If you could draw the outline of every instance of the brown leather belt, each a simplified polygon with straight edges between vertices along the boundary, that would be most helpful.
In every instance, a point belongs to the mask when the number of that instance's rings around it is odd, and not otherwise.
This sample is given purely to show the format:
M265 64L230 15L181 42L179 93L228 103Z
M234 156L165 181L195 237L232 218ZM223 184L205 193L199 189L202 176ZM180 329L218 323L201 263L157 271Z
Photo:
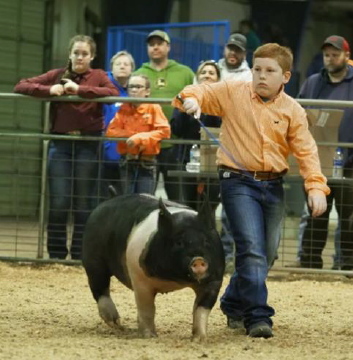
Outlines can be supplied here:
M255 180L261 181L272 180L280 178L284 176L287 172L287 170L285 170L279 173L272 172L254 171L242 170L229 167L224 165L220 165L218 169L222 171L222 177L225 178L228 176L224 176L224 173L227 172L244 176L252 178Z

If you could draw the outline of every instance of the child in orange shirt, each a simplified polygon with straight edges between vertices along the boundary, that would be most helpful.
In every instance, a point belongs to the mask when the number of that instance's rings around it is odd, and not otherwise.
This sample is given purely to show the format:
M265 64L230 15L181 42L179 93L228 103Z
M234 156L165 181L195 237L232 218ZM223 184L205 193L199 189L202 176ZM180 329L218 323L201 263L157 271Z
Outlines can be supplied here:
M120 141L117 144L117 151L124 156L121 169L124 193L148 193L153 194L156 186L156 156L160 151L160 140L170 138L171 131L168 121L159 104L142 104L124 103L109 125L106 132L106 137L127 137L126 142ZM148 78L143 75L132 75L128 83L128 95L131 97L148 97L150 94L150 83Z
M284 209L283 175L288 171L287 155L292 152L298 161L313 217L320 216L326 209L326 196L331 192L321 171L317 147L308 129L308 125L305 111L296 101L284 93L284 85L290 80L293 57L291 49L272 43L260 47L254 52L253 81L248 83L232 80L186 87L180 94L184 100L182 105L177 99L173 99L173 105L183 109L186 113L200 115L201 111L208 114L222 117L220 141L222 145L217 151L222 204L224 206L236 247L236 269L224 294L221 299L221 309L227 317L227 325L233 329L245 326L248 336L268 338L273 336L271 318L274 314L274 309L267 304L268 293L266 283L267 274L275 259L280 238L280 232Z

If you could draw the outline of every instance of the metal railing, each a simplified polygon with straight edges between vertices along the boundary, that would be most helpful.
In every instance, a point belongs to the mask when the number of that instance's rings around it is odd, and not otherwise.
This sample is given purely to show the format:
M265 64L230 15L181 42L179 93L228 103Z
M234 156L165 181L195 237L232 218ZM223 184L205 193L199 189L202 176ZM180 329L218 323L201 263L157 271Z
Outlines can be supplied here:
M0 136L2 140L10 140L17 141L22 139L28 139L40 141L42 145L41 156L36 160L41 162L41 167L39 177L40 183L40 187L38 211L38 241L36 246L37 250L35 256L22 256L23 252L14 250L16 256L9 256L10 251L3 255L0 247L0 259L4 259L18 261L52 261L45 258L46 215L47 211L47 183L48 179L47 172L48 150L50 140L97 141L104 141L108 140L117 141L115 142L127 140L123 138L108 138L97 136L56 135L49 133L49 106L51 101L71 101L76 102L81 101L85 102L92 101L106 103L121 102L142 103L153 103L166 104L170 103L171 99L131 98L110 97L94 99L83 99L76 96L68 96L56 98L36 98L17 94L1 93L0 100L9 99L13 100L20 99L27 99L30 101L45 101L43 133L13 132L0 132ZM332 271L326 268L321 270L286 267L290 261L295 260L297 248L297 229L299 225L299 216L287 216L284 221L282 235L283 239L279 251L279 260L276 264L275 269L277 270L305 272L319 272L325 273ZM353 101L330 101L301 99L297 101L302 105L329 108L353 107ZM179 144L186 144L190 145L196 143L203 145L210 145L213 141L205 140L194 141L196 140L171 139L169 140L163 140L162 143ZM317 142L319 147L338 147L353 148L353 143L327 142ZM291 176L287 178L287 183L295 186L302 187L302 180L297 176ZM330 178L331 184L337 183L340 186L351 186L353 183L353 179L336 180ZM184 169L179 169L174 175L178 177L181 183L188 177ZM205 176L208 180L217 178L216 172L212 171ZM337 271L336 269L335 274L352 274L352 271ZM290 208L292 204L287 201L287 208ZM18 247L18 242L16 237L15 249ZM20 216L16 220L21 221ZM6 189L1 189L1 191L6 191ZM330 240L333 234L330 234Z

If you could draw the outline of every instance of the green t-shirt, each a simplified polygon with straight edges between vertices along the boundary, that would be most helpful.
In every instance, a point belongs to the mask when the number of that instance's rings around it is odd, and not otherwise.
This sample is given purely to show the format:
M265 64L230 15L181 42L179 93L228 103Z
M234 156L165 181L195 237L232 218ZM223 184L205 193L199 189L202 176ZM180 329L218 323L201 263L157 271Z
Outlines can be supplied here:
M173 60L168 60L167 66L161 70L157 70L151 67L149 63L145 63L133 74L142 74L147 76L151 83L151 92L150 97L155 98L174 98L184 87L193 83L194 75L193 71L187 66L180 64ZM170 122L173 110L172 105L162 105L162 110Z

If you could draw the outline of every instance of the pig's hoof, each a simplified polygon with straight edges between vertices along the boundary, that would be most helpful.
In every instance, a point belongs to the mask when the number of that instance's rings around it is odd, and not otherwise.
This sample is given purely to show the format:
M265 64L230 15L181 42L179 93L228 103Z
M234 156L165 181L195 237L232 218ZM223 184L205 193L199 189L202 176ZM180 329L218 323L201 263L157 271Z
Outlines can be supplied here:
M115 322L106 322L106 324L110 327L115 329L124 330L124 329L120 322L120 321L119 317Z
M156 332L149 329L145 329L143 330L139 330L139 334L141 338L146 338L144 339L153 338L157 337L157 333Z
M98 308L100 317L102 318L107 325L111 327L116 328L116 327L121 328L120 320L119 315L113 302L110 297L106 296L101 296L99 299L98 304Z
M204 343L207 339L207 335L205 334L193 334L192 339L193 342L200 343Z

